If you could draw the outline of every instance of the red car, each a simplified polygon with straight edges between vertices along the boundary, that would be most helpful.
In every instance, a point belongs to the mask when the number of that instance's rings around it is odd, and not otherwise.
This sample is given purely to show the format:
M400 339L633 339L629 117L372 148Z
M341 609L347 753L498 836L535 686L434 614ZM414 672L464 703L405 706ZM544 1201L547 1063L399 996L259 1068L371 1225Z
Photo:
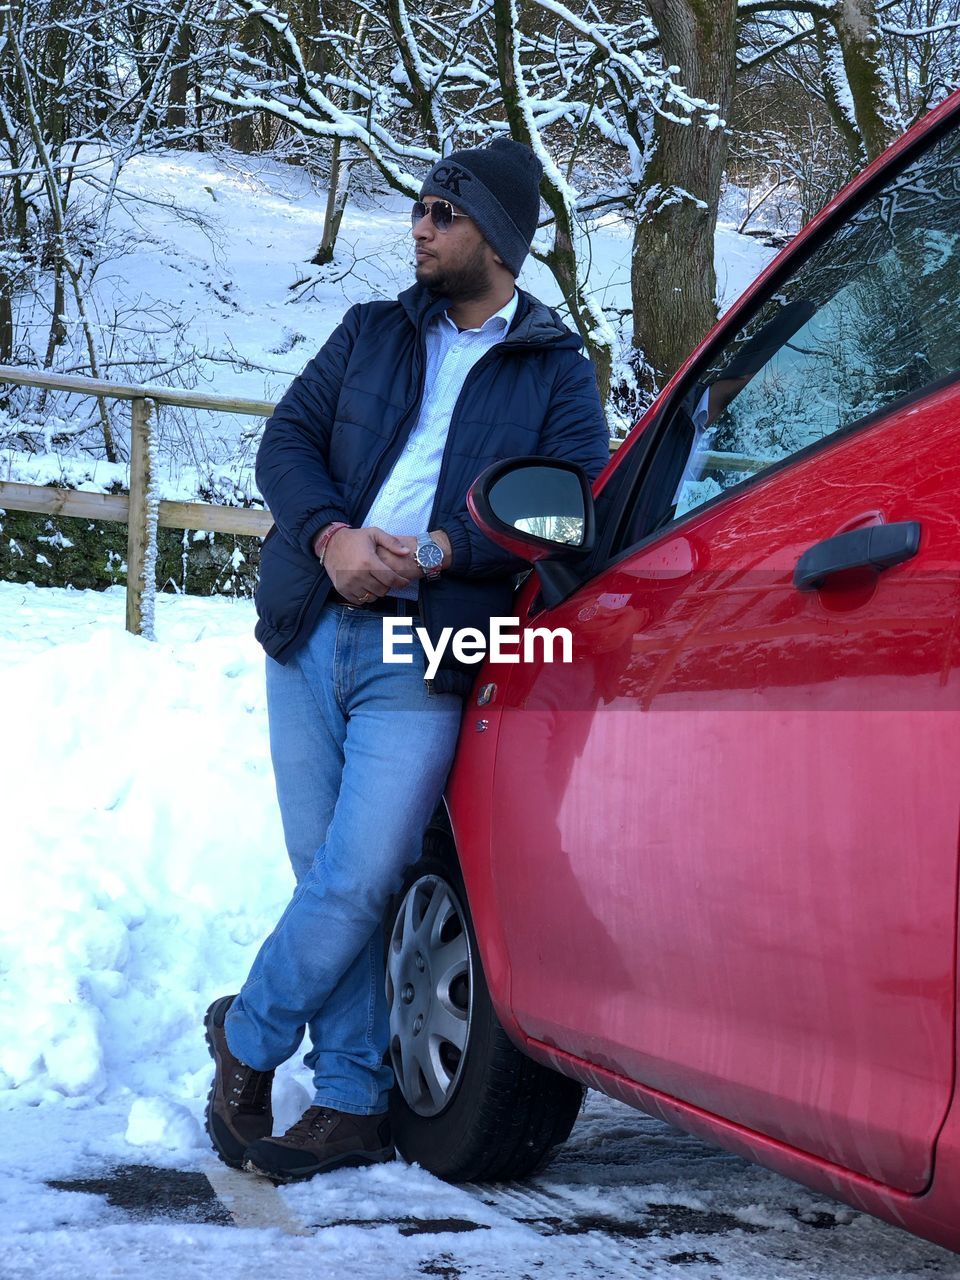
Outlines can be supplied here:
M387 923L395 1120L401 1152L452 1179L518 1177L536 1168L569 1132L587 1085L946 1246L960 1250L960 1100L956 1099L960 725L960 92L908 133L810 224L708 336L618 451L592 493L577 468L536 458L500 462L473 485L471 507L485 533L535 564L516 598L521 625L571 633L571 656L485 664L466 714L445 808Z

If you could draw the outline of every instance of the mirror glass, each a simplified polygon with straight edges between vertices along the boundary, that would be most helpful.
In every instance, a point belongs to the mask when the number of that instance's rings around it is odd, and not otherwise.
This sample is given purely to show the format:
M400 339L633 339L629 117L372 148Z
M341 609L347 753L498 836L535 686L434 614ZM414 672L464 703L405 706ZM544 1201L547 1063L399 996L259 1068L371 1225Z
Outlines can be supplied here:
M579 478L574 473L549 466L530 464L504 475L493 484L487 494L490 507L498 519L522 532L562 545L581 546L584 537L585 521L584 501Z

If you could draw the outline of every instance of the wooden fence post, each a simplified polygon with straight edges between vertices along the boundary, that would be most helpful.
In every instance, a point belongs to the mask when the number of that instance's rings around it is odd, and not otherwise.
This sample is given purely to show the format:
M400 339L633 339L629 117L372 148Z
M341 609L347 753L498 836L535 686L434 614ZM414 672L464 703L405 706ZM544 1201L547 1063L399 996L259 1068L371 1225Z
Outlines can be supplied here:
M153 403L150 399L138 397L131 401L131 431L126 616L126 630L153 639L153 603L155 584L147 575L154 576L157 521L157 504L153 496L152 452L150 437L150 421Z

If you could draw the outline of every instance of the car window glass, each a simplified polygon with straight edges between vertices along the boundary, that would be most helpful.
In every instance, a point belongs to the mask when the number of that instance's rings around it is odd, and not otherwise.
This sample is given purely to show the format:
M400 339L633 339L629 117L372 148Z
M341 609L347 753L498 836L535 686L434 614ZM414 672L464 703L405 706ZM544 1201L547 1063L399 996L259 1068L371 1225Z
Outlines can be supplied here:
M960 328L956 321L960 292L960 129L942 137L870 199L787 279L731 341L711 354L678 409L644 483L627 532L627 543L635 542L775 464L955 372L960 364Z

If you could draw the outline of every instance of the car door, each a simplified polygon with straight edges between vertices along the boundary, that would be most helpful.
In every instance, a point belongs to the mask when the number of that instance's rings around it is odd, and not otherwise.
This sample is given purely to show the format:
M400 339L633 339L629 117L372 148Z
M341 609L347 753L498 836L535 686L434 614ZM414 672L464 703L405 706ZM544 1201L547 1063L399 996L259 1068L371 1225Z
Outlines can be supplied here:
M952 1093L960 776L958 467L960 250L960 140L951 129L905 160L775 280L732 339L707 351L614 500L600 504L602 549L592 573L561 605L544 610L531 581L521 602L538 626L568 627L574 638L572 662L529 661L512 668L498 682L499 726L491 825L492 873L509 961L512 1015L525 1035L868 1177L916 1193L930 1180L936 1136ZM813 547L827 576L796 582L797 564ZM869 566L879 539L891 549L884 569Z

